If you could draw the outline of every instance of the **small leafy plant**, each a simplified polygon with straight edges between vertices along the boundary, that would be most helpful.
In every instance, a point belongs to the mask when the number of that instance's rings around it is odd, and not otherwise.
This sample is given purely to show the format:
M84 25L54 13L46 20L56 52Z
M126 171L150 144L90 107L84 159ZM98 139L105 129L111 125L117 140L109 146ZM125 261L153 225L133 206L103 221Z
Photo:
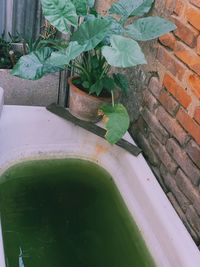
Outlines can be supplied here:
M103 16L96 11L94 5L95 0L41 0L44 15L47 20L59 31L69 36L66 47L61 47L56 51L47 46L32 52L28 55L21 58L13 70L13 74L22 78L35 80L41 78L43 75L70 67L78 71L80 77L77 82L89 93L98 95L109 93L112 97L112 105L105 104L99 109L107 118L107 122L106 126L107 130L106 138L111 143L116 143L123 135L129 126L129 116L124 106L120 103L116 103L113 96L116 89L126 92L128 88L128 83L125 77L119 73L110 74L110 67L121 68L127 68L147 63L143 53L138 42L148 41L156 38L166 33L175 29L175 25L171 22L159 17L141 17L149 12L155 0L120 0L112 5L107 15Z

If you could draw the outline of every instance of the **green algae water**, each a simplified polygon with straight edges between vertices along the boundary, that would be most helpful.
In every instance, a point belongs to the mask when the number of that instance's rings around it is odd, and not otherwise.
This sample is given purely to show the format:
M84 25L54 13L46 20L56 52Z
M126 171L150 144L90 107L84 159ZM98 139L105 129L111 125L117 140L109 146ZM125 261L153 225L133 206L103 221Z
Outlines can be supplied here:
M97 165L87 161L72 159L64 160L51 160L27 162L10 168L1 178L0 187L0 212L2 225L6 264L7 267L151 267L155 266L151 257L143 241L135 224L131 218L115 185L112 179L108 173Z

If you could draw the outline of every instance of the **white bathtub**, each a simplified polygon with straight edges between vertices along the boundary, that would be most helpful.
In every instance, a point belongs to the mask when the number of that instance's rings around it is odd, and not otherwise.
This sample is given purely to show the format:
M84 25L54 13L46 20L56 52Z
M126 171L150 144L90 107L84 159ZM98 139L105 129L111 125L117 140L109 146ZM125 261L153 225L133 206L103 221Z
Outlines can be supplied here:
M11 106L4 106L2 112L0 119L0 176L9 167L20 162L35 159L41 159L75 157L90 160L97 163L107 170L113 178L130 212L134 218L149 249L157 265L164 267L200 267L200 253L193 241L162 190L144 159L142 155L135 157L117 146L112 146L102 139L52 114L41 107ZM2 238L0 229L0 267L5 267ZM125 137L130 140L129 134Z

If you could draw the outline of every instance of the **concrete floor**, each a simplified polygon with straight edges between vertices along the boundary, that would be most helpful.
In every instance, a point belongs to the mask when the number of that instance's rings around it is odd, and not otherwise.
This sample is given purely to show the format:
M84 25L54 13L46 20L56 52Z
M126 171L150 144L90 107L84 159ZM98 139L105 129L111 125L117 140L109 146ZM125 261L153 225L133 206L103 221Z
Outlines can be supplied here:
M48 75L39 80L35 81L31 81L25 80L15 77L11 75L9 70L4 70L0 69L0 85L4 90L4 103L8 105L17 105L40 106L46 106L54 102L57 102L58 89L59 83L59 73Z

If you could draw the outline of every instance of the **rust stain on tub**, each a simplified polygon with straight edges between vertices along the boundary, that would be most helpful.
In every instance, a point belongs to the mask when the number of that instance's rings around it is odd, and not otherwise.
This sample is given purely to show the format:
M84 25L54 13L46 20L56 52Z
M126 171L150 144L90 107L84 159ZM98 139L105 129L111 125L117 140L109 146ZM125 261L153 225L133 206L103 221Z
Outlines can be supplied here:
M108 152L109 148L99 144L97 144L96 143L94 152L93 156L96 161L100 156L101 156Z

